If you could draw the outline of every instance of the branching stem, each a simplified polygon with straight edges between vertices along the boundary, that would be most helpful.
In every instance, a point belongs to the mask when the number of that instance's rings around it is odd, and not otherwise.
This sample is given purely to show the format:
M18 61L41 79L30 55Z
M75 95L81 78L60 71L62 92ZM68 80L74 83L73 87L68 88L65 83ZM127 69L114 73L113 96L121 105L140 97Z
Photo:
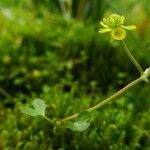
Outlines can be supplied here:
M139 78L130 83L126 86L120 90L118 92L107 98L101 102L92 107L90 107L90 108L85 111L87 111L91 112L103 106L117 98L122 95L127 91L144 80L143 79L142 77ZM60 122L62 122L63 123L72 119L75 119L78 115L80 113L75 113L77 114L72 115L60 120Z
M148 73L147 77L144 71L143 71L141 67L136 60L132 55L129 50L124 41L122 39L122 42L125 48L125 51L129 57L132 62L138 70L140 72L141 76L142 77L140 77L127 85L123 88L111 96L105 99L99 103L94 106L87 109L86 111L92 112L93 111L98 109L107 104L111 102L117 98L122 95L133 87L140 83L141 82L145 80L150 76ZM64 123L67 121L77 118L77 116L80 114L78 113L72 115L59 120L59 122Z

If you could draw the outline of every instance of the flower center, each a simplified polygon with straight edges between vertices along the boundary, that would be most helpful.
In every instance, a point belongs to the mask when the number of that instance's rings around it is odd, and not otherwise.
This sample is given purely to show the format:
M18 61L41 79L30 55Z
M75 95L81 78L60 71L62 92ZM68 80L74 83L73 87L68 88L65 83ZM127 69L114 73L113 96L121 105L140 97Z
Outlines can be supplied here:
M116 28L112 30L111 34L113 38L114 39L119 40L123 40L125 38L126 34L125 30L121 28Z

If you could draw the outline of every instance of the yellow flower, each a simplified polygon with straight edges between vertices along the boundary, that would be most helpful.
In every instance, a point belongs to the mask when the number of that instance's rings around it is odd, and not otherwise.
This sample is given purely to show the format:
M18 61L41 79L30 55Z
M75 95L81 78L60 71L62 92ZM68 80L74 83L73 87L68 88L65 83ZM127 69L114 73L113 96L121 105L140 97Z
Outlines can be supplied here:
M99 32L100 33L104 33L109 32L111 33L111 37L114 41L114 39L117 40L122 40L126 37L126 33L125 29L130 30L135 30L136 28L137 27L133 25L127 26L123 25L125 21L125 20L124 16L122 16L115 14L110 15L108 18L104 18L103 21L100 22L100 24L105 28L100 29Z

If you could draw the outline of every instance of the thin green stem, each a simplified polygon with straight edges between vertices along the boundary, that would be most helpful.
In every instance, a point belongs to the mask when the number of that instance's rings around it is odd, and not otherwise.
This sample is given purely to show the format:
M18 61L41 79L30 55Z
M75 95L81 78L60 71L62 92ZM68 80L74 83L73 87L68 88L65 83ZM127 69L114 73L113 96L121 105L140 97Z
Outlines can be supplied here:
M143 79L142 77L139 78L130 83L126 86L120 90L118 92L107 98L101 102L92 107L88 108L89 109L85 110L91 112L107 104L108 103L109 103L115 99L122 95L127 91L144 80ZM66 117L65 118L60 120L61 123L62 121L62 123L72 119L75 119L79 114L80 113L76 113L76 114Z
M133 63L137 69L140 73L142 75L144 73L141 66L139 64L130 52L125 42L122 40L122 42L125 48L125 52L126 52L130 59Z
M46 116L45 115L43 116L48 122L53 123L53 121Z

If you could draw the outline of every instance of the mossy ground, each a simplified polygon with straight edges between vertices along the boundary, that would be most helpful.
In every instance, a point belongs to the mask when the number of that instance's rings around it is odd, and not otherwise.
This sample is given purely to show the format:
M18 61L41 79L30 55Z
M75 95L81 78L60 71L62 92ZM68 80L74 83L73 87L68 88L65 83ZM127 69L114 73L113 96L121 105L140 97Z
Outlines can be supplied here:
M62 126L55 127L44 119L27 116L19 111L19 105L30 105L36 97L44 100L47 105L46 112L49 117L61 118L85 109L97 103L115 92L139 76L138 73L123 51L123 47L117 42L111 43L109 38L98 34L98 28L101 17L111 11L123 14L127 17L127 21L137 25L137 30L133 33L128 33L126 41L131 51L143 68L147 68L150 63L150 57L149 48L146 44L150 38L149 13L149 3L145 0L141 2L127 0L126 2L118 1L109 2L104 0L87 1L85 4L80 1L73 1L71 12L71 17L68 21L63 15L58 1L28 1L22 0L18 2L15 1L4 0L0 2L0 29L1 33L0 40L0 138L0 149L5 150L62 150L87 149L91 150L95 149L108 150L150 150L150 119L149 115L150 111L149 106L150 95L149 90L149 86L144 83L139 85L115 101L92 113L91 126L87 131L81 133L73 132ZM138 14L143 14L137 18L134 16Z

